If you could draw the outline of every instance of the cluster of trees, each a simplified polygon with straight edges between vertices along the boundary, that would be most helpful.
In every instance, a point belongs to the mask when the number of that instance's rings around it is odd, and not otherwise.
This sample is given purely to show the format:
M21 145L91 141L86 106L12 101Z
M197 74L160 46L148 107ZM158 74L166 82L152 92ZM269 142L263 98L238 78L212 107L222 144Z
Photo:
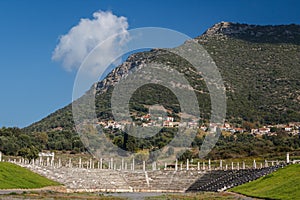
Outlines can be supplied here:
M29 133L25 132L21 129L17 128L6 128L4 127L0 129L0 151L7 155L17 156L21 156L30 160L37 157L39 152L42 150L64 150L76 152L80 152L85 150L85 149L79 137L74 133L67 131L56 131L45 133L47 132L37 132Z
M295 151L300 149L300 135L293 135L278 131L278 135L273 135L271 136L265 135L261 137L257 137L251 134L245 133L237 133L233 135L227 135L229 136L221 135L218 141L215 146L212 150L207 156L207 158L214 159L245 158L243 157L260 156L264 155L282 153ZM197 136L193 143L193 150L189 150L179 156L178 155L179 160L184 161L187 159L198 158L198 153L203 142L206 136Z
M78 153L86 150L85 149L85 148L81 141L79 136L75 133L70 131L52 131L47 133L48 137L48 141L44 149L49 150L71 151L73 153Z
M121 148L121 149L132 152L135 152L143 150L147 150L154 151L162 148L169 143L174 137L178 130L177 128L162 128L158 133L151 137L143 138L134 137L131 135L138 135L136 128L136 127L131 126L127 126L124 131L122 131L118 129L110 130L106 130L106 134L114 144ZM111 131L113 131L113 134L111 134Z
M69 131L62 131L40 132L27 133L18 128L4 128L0 128L0 151L7 155L21 156L30 160L37 157L39 152L43 150L50 150L69 151L75 153L86 151L78 135ZM289 134L283 131L278 131L277 135L257 137L251 134L245 133L239 133L227 135L222 134L212 151L207 156L207 158L214 159L220 159L237 158L270 154L300 150L300 136ZM131 136L128 133L138 134L136 128L132 126L128 126L124 132L118 129L106 129L106 135L114 144L127 151L138 153L138 157L142 160L146 156L152 160L157 159L157 155L156 150L160 149L170 143L177 133L178 128L162 128L159 133L147 138L140 138ZM186 161L186 159L197 158L202 144L205 139L205 134L198 134L195 138L192 144L192 149L187 151L178 153L176 156L180 161ZM170 156L175 154L176 141L174 147L169 147L166 153Z
M296 135L292 135L279 130L276 135L269 136L265 135L258 137L248 133L238 133L227 135L222 133L218 140L218 141L212 150L207 156L207 158L214 159L220 159L239 158L257 156L287 152L295 151L300 149L300 136ZM174 148L179 147L180 143L177 144L173 139L179 129L175 128L168 128L164 127L159 133L152 137L144 138L137 138L117 129L106 130L106 134L114 144L127 151L134 152L143 152L148 149L149 153L149 158L155 160L156 158L155 151L162 148L168 144L173 140L174 147L169 147L167 153L169 156L174 155ZM175 155L179 160L184 162L187 159L198 158L198 154L205 139L205 134L198 134L192 143L192 149L184 152L180 152ZM137 134L133 127L129 127L127 131L136 135ZM144 152L140 157L144 156Z

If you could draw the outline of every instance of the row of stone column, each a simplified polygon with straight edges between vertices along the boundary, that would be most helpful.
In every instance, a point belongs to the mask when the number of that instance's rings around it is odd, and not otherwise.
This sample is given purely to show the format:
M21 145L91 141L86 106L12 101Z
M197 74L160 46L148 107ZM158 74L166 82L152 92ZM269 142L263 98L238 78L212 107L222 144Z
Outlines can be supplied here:
M80 157L77 165L74 165L71 158L70 158L68 162L64 166L64 167L75 168L79 168L96 169L94 168L102 169L106 168L104 165L106 164L107 168L113 170L126 170L136 171L135 160L136 159L132 159L131 163L128 164L123 158L120 163L115 162L113 158L111 158L105 162L102 158L98 161L94 161L92 158L87 161L83 162ZM176 171L181 170L212 170L211 160L208 160L208 162L197 162L197 168L195 169L195 165L192 169L189 159L188 158L184 166L182 162L179 164L176 158L175 165L171 164L172 168L168 168L168 164L164 162L164 170L174 170ZM225 164L224 166L223 160L219 160L219 167L214 166L213 170L226 170L230 169L232 170L236 169L236 170L249 168L254 168L254 169L258 168L255 160L253 160L253 165L250 167L246 166L245 162L239 163L238 161L237 163L231 162L231 165ZM32 160L30 164L35 165L45 166L58 167L58 168L63 167L62 163L61 159L59 158L57 163L54 162L54 158L47 157L45 161L41 156L38 160ZM279 161L269 161L265 160L264 164L260 162L260 168L268 167L270 162L272 166L279 164ZM29 162L29 161L21 157L18 161L14 158L13 162L18 162L21 164L29 164ZM156 162L152 162L152 170L159 170ZM146 162L143 160L142 170L145 171L147 170ZM2 159L2 155L0 151L0 162ZM9 160L10 163L13 160Z
M235 163L233 162L232 161L230 165L226 164L224 166L223 161L224 160L220 160L219 163L219 167L216 167L215 165L214 169L222 170L226 170L230 169L232 170L237 169L237 170L241 169L252 168L256 169L257 167L258 169L257 164L255 160L253 160L253 165L249 167L247 167L244 161L240 164L239 162ZM208 160L208 163L204 162L197 162L197 169L198 171L203 170L212 170L211 160ZM175 171L179 170L179 166L180 168L180 170L191 170L190 162L188 158L184 167L182 163L178 164L178 160L175 161L175 165L174 167ZM260 164L260 168L267 167L270 165L267 163L271 163L272 166L280 164L279 163L279 161L269 161L265 160L263 165L262 161ZM167 163L165 163L164 171L165 170L167 170ZM193 169L195 169L194 167Z

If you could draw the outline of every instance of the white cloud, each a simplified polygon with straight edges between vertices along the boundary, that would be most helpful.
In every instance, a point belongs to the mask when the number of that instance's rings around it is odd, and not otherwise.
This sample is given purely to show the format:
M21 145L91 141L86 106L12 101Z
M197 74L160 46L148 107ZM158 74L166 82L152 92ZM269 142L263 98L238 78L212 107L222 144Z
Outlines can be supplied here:
M99 44L111 36L118 34L120 35L117 38L111 39L107 42L104 43L107 45L101 45L97 50L99 56L94 56L88 59L88 63L92 68L88 69L94 74L98 74L102 72L106 66L103 66L109 61L110 61L118 56L121 48L120 47L125 44L128 39L129 35L128 30L127 32L128 26L127 18L122 16L118 17L111 12L98 11L93 14L93 19L81 19L79 23L75 26L70 29L68 33L60 37L59 42L56 47L51 58L56 61L61 61L66 70L70 71L79 68L81 64L84 59L90 52L93 49Z

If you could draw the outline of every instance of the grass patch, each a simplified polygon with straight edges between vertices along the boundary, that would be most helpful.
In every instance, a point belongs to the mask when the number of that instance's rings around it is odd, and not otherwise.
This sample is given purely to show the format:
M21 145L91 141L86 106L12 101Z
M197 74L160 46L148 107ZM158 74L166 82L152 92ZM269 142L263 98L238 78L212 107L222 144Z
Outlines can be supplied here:
M145 200L209 200L213 199L224 200L233 200L233 199L237 200L237 197L231 194L225 193L204 192L203 192L199 192L201 193L195 193L177 194L166 194L158 196L150 197L146 197Z
M56 186L61 185L61 184L34 173L27 169L26 169L14 164L6 162L0 162L0 189L25 189L40 188L48 186Z
M273 173L266 176L260 178L252 182L241 185L229 190L231 191L253 197L265 198L274 199L299 199L300 195L300 165L296 164L297 165L290 165Z

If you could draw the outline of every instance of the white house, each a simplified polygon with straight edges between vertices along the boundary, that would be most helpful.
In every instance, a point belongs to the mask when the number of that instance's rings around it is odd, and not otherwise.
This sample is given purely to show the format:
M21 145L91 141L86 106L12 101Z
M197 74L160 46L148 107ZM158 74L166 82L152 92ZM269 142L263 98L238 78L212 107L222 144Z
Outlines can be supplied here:
M283 129L287 132L291 132L292 131L292 127L288 126L287 126Z
M169 116L168 116L166 120L167 121L173 122L174 120L174 118Z
M264 127L263 128L255 129L251 129L251 133L253 134L257 134L262 135L269 134L270 132L270 128Z
M164 120L163 126L168 127L173 127L174 126L172 121L167 121L169 120L165 121Z
M264 134L268 134L270 132L270 128L263 127L265 128L259 128L259 134L264 135Z

